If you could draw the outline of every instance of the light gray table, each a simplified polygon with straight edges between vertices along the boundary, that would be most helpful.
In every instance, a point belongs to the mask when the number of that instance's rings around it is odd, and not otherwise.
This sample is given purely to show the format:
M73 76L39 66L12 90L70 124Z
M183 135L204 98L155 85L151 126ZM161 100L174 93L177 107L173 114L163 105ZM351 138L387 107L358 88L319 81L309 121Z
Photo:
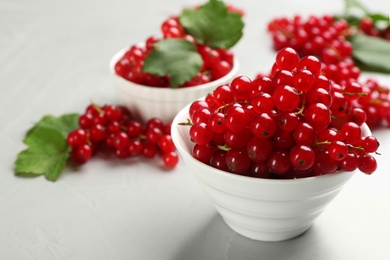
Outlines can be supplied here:
M0 259L95 259L198 260L239 259L381 260L390 259L390 209L389 169L390 129L374 132L381 142L378 171L372 176L356 174L308 232L295 239L278 243L267 243L250 240L235 233L224 223L182 162L171 172L161 171L159 161L110 161L97 157L78 169L67 168L60 179L53 184L42 177L33 179L14 177L13 164L18 152L25 148L22 142L25 132L45 114L59 115L74 112L81 113L90 101L100 104L118 102L108 71L108 61L116 51L158 33L161 22L169 15L179 12L181 7L200 3L193 0L179 1L69 0L0 0L0 232ZM299 13L303 15L341 12L343 5L342 0L312 1L303 0L243 1L234 0L230 2L246 10L245 35L234 50L241 63L240 74L251 76L269 70L275 55L271 48L271 40L266 31L266 23L274 17ZM390 5L388 0L365 0L374 11L389 13ZM379 80L390 87L390 76L378 75Z

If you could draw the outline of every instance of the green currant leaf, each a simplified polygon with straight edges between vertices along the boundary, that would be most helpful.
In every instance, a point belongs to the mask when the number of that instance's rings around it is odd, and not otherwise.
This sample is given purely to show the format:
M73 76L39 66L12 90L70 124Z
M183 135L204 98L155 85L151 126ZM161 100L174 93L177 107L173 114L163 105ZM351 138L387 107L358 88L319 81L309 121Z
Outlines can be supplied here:
M349 23L350 25L358 27L360 22L364 17L369 17L373 20L375 24L379 22L384 23L390 24L389 16L385 14L379 13L372 13L362 4L361 4L359 0L344 0L345 2L345 11L343 16L339 16L338 18L342 18L346 19ZM361 13L358 15L354 14L353 10L357 10L355 9L360 10Z
M350 37L349 40L353 46L353 51L352 55L354 59L361 63L363 68L367 70L373 71L390 73L390 42L385 40L378 37L374 37L361 34L357 34Z
M66 141L68 133L78 128L78 114L68 114L58 117L50 116L45 116L30 129L23 141L28 147L28 148L19 153L15 162L15 174L23 176L35 176L44 175L49 180L53 181L57 180L66 165L66 162L69 156L70 148Z
M179 19L185 30L195 38L197 42L207 45L214 48L223 48L227 49L232 47L242 38L244 23L241 16L237 13L233 12L228 12L227 7L221 0L211 0L197 9L184 9Z
M352 26L356 27L359 26L361 19L362 18L357 16L351 15L335 15L335 20L346 20L348 22L349 26L354 27Z
M353 8L357 8L364 12L365 14L369 13L368 9L357 0L345 0L346 10L349 10Z
M338 16L336 15L334 16L336 20L338 20L343 19L347 21L351 27L355 27L359 28L361 22L363 18L368 17L372 19L374 23L374 27L375 25L379 30L378 25L379 24L390 24L390 19L386 16L387 15L370 13L363 16L350 15Z
M51 128L37 127L32 130L28 136L24 139L24 143L29 146L27 149L20 152L15 163L15 171L17 175L31 174L40 175L45 175L47 179L54 181L57 179L64 168L69 154L69 147L66 142L61 133Z
M160 41L155 44L155 49L152 50L144 61L144 65L142 71L145 72L160 76L170 76L170 83L171 87L175 88L193 78L200 71L203 61L194 44L184 39L175 39L171 38L169 39L165 39Z
M371 18L375 23L378 22L385 22L389 24L390 22L389 16L387 15L382 14L378 13L370 13L366 15Z
M66 138L69 132L70 132L78 128L78 123L79 115L75 113L71 114L66 114L59 117L56 117L51 115L47 115L42 118L27 134L28 135L34 128L39 127L44 127L54 129L62 134L63 137Z

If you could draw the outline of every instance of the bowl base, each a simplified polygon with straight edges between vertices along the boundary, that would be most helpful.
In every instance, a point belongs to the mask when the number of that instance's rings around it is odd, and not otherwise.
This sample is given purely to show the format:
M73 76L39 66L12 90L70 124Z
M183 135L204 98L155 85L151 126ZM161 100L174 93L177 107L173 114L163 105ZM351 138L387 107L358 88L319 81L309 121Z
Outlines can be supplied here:
M312 225L312 223L303 227L301 227L297 229L277 232L271 232L255 230L244 228L233 223L228 221L229 220L224 219L225 223L233 230L237 233L241 235L250 239L255 240L266 242L279 242L292 239L297 237L305 233Z

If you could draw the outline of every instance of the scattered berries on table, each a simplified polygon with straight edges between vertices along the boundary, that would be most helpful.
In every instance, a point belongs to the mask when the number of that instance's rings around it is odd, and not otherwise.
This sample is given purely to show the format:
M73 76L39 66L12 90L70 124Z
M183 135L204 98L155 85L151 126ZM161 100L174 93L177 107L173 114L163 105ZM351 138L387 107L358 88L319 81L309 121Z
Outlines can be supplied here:
M118 158L123 159L139 156L146 158L153 158L160 155L165 168L174 168L178 162L178 157L175 146L171 138L170 131L170 124L165 124L158 118L151 118L144 124L138 121L134 120L130 112L125 107L117 105L109 105L99 106L95 104L90 104L79 118L79 128L69 133L67 137L67 142L71 149L71 158L78 163L82 164L86 162L96 153L100 151L110 152Z

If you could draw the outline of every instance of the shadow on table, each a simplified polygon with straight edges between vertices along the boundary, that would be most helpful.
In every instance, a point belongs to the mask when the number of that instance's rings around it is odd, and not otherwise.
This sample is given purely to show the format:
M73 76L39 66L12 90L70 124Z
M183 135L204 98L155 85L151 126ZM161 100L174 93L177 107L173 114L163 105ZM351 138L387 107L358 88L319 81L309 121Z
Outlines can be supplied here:
M320 260L325 259L330 259L322 252L326 251L320 248L325 246L321 243L318 230L316 230L315 225L302 235L290 240L279 242L263 242L249 239L238 234L225 224L221 216L216 213L207 224L191 237L184 241L176 255L172 260L217 260L221 259L228 260L248 260L253 259L260 260L264 259L269 260L288 260L295 259L299 260L312 259Z

